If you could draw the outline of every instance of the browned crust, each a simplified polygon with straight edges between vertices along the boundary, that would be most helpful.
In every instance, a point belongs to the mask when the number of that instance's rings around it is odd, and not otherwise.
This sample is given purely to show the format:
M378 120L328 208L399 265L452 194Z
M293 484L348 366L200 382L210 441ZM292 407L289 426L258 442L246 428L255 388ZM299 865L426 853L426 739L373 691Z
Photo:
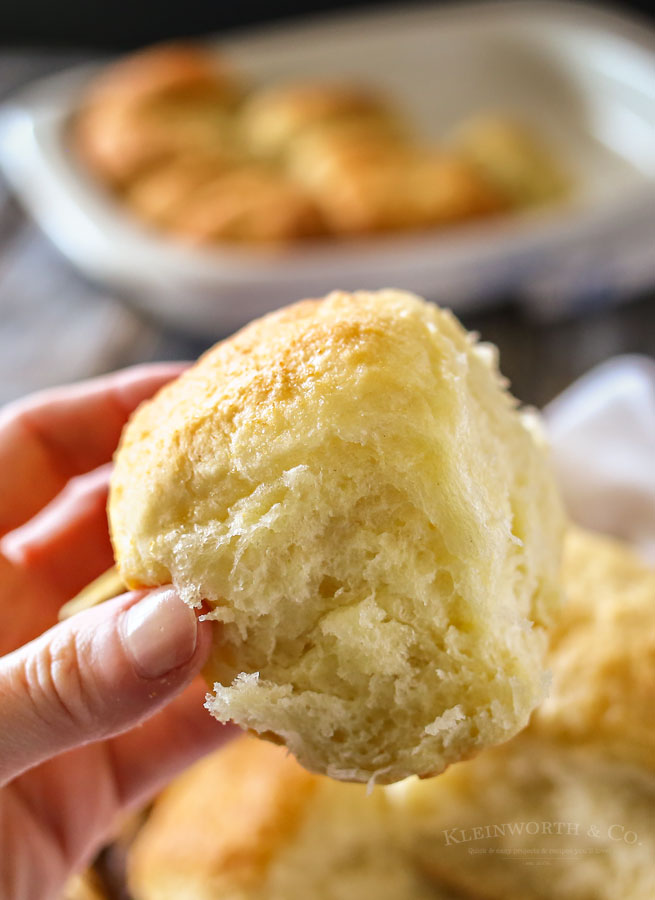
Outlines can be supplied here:
M155 96L160 97L171 92L203 90L210 87L213 91L222 90L226 100L234 98L237 88L232 75L226 65L213 54L196 45L177 42L156 45L120 59L102 71L92 83L86 96L86 104L103 103L123 103L132 105L138 104Z
M170 229L190 242L203 244L215 241L280 242L319 235L325 230L317 207L313 200L302 188L281 174L256 165L238 167L221 175L204 184L181 204L169 222Z
M200 47L183 44L168 44L152 47L111 64L94 80L83 98L80 109L72 125L72 138L79 156L95 175L114 189L122 186L144 171L184 148L179 132L179 116L185 114L194 125L192 135L196 133L202 116L210 123L217 110L228 110L240 96L241 89L222 62ZM190 149L205 150L202 146L198 148L190 135ZM222 150L217 136L216 154ZM174 121L170 121L171 110L175 112Z
M565 546L563 577L569 599L553 636L549 663L554 675L551 695L535 714L531 728L571 743L594 744L624 761L655 770L655 741L651 718L655 707L655 571L639 559L627 545L609 538L575 529L570 531Z
M197 764L177 780L158 800L150 818L132 846L129 868L129 882L137 898L152 898L170 896L156 886L165 884L171 878L191 884L227 883L232 889L249 887L263 878L270 860L292 837L306 810L318 780L301 768L285 750L249 737L243 737Z
M307 142L297 161L299 175L312 193L330 228L337 233L373 232L423 228L460 222L487 216L501 211L506 205L500 196L470 165L451 154L430 148L408 145L393 139L381 140L369 135L343 133Z

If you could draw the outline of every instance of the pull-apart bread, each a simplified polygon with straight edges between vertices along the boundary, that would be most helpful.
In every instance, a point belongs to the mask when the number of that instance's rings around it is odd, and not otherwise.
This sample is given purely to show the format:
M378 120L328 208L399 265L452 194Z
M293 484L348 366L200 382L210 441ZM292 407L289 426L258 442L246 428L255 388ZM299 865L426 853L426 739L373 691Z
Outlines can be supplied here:
M134 588L173 583L189 605L207 604L216 632L206 674L214 692L207 704L212 714L286 746L305 768L343 780L391 783L413 774L428 776L518 733L545 694L547 630L559 609L559 568L563 516L535 415L520 411L497 370L494 350L465 332L452 315L405 292L386 290L375 293L333 293L323 300L306 301L267 316L210 350L198 363L138 410L125 431L113 474L109 511L117 563L125 583Z

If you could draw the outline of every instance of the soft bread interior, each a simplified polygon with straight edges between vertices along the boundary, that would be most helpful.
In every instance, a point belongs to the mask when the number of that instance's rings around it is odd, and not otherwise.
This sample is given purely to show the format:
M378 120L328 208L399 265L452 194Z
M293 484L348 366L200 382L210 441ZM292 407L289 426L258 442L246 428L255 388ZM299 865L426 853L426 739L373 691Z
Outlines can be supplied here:
M563 520L558 495L534 416L519 411L497 369L494 350L466 333L452 315L403 291L334 293L322 301L306 301L266 317L211 350L197 364L138 411L125 432L112 479L110 515L118 566L128 584L151 585L172 582L190 604L208 603L217 626L207 676L215 691L207 706L220 721L230 720L286 745L306 768L344 780L392 782L411 774L429 776L491 744L506 740L523 727L545 691L546 630L560 604L559 559Z
M159 800L151 820L138 839L131 862L136 900L293 900L310 897L320 900L429 900L649 900L655 893L655 778L653 730L641 727L648 717L643 702L652 686L651 649L655 574L619 543L580 531L568 532L563 572L569 600L559 618L548 661L553 673L553 693L533 717L528 729L501 747L490 749L430 780L411 778L390 787L363 788L309 775L279 749L247 737L195 767ZM569 727L575 697L581 712L576 730ZM580 666L572 666L574 641L578 645Z

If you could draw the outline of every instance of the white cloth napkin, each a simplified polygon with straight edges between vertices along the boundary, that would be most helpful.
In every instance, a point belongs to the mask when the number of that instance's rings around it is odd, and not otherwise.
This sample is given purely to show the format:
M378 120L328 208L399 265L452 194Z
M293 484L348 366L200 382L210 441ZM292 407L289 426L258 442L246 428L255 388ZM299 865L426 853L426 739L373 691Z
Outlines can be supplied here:
M544 413L555 465L569 514L573 520L588 528L630 540L646 559L655 564L655 359L638 356L621 356L600 365L581 378L545 408Z

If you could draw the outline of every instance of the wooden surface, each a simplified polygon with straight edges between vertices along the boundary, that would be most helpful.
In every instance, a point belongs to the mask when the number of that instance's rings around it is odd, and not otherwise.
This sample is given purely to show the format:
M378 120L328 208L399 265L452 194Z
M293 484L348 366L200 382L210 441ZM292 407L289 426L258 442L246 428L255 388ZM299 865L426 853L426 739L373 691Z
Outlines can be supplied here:
M4 184L0 180L0 404L40 388L83 378L137 362L159 359L193 359L206 347L202 342L183 337L144 320L120 299L81 278L58 254L22 212ZM541 406L581 374L600 361L620 353L639 352L655 356L655 289L647 295L621 304L590 310L583 316L546 324L533 319L510 299L483 314L463 316L464 323L500 347L503 372L512 380L514 393L523 401ZM31 79L83 60L81 53L0 52L0 98Z

